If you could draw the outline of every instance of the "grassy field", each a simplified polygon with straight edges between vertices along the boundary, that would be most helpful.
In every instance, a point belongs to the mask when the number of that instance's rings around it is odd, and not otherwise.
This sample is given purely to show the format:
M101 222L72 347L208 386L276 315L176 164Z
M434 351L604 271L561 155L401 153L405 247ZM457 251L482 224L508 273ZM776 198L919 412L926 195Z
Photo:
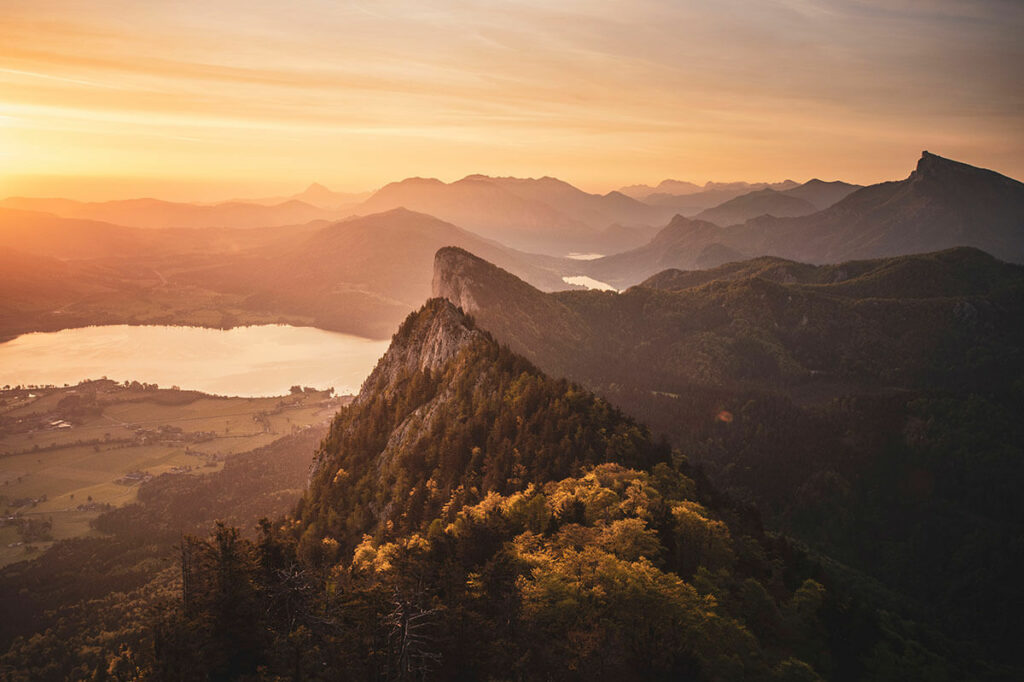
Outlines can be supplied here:
M148 388L137 384L128 387L109 381L95 381L68 388L0 390L0 512L4 512L0 533L0 566L29 557L59 539L85 536L93 532L89 523L105 509L134 502L139 483L150 476L183 475L216 471L226 457L266 445L296 429L329 420L346 399L315 391L271 398L218 398L194 392ZM22 532L26 523L34 521L53 523L43 537Z

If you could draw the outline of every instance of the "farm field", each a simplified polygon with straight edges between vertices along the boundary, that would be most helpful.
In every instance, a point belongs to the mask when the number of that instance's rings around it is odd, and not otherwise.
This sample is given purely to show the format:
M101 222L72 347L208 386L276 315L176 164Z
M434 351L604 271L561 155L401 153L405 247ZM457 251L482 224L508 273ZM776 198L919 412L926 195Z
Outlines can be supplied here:
M227 457L261 447L311 425L326 422L349 398L333 396L327 391L297 390L289 395L269 398L226 398L132 382L127 385L101 379L65 388L14 388L0 391L0 566L35 555L57 540L94 534L89 523L105 510L134 502L140 482L162 475L186 475L218 471Z

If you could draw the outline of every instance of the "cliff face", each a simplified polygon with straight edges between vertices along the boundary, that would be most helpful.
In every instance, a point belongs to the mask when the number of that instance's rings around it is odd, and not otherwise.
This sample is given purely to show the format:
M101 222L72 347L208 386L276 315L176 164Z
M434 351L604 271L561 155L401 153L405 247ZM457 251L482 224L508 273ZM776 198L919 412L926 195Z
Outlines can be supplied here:
M485 335L472 327L466 316L447 300L436 298L428 301L420 311L410 314L393 337L391 345L364 382L359 393L349 409L356 410L366 407L376 401L391 401L404 390L411 377L418 374L437 375L452 362L462 351L476 343L485 341ZM400 449L407 439L403 435L414 433L418 427L430 426L430 412L422 406L410 414L394 430L379 455L382 461L390 461L395 450ZM321 471L332 454L327 448L321 448L311 465L310 480L314 480ZM350 435L353 429L349 428L347 434L335 434L332 426L332 435Z
M517 353L533 360L540 358L548 360L541 368L556 376L566 376L568 366L553 359L563 356L566 347L585 343L590 333L582 319L562 298L593 294L609 297L616 295L608 292L564 292L553 295L543 293L510 273L460 248L447 247L436 252L433 282L433 294L444 298L473 316L481 326Z
M436 251L432 281L432 295L449 301L467 313L471 314L480 308L473 294L476 278L485 273L487 263L479 259L472 258L468 252L454 247L447 247Z
M437 372L448 363L461 351L473 343L484 338L481 332L471 327L471 323L459 309L449 301L441 298L435 298L428 301L422 310L409 316L393 337L391 345L364 383L354 403L363 404L378 394L387 396L399 382L400 377L416 371L427 372Z

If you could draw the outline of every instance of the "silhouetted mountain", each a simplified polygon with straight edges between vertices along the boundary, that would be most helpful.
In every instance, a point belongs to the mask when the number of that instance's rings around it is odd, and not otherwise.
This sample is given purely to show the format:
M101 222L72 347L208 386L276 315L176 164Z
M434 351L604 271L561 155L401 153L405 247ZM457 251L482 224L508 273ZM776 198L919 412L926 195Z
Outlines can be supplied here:
M116 255L139 254L151 249L153 240L140 230L98 221L57 217L53 214L23 210L0 208L0 245L35 255L66 259L86 259Z
M351 214L354 206L371 196L372 192L339 192L331 190L320 183L313 182L302 192L293 195L253 198L237 198L223 203L232 204L256 204L266 206L271 206L293 201L299 201L321 209L328 210L342 215Z
M223 229L219 228L179 228L157 229L137 228L90 220L60 217L48 213L0 208L0 245L37 255L69 260L108 258L134 259L190 253L235 253L250 249L291 242L325 226L321 220L303 225L272 228Z
M743 257L742 251L726 244L727 234L724 229L710 222L686 218L678 215L646 244L631 250L583 263L580 268L588 275L619 289L624 289L661 270L670 268L689 269L697 267L713 267L725 262Z
M558 211L545 203L523 197L479 176L470 176L459 181L447 184L435 179L412 178L387 185L361 204L358 211L362 213L374 213L400 208L429 214L450 222L461 225L474 232L516 247L564 253L561 242L581 242L590 235L591 229L582 222Z
M730 227L717 229L676 216L647 246L586 263L586 274L622 289L668 267L687 270L700 266L718 265L708 258L705 250L715 245L746 257L769 255L805 262L824 263L925 252L961 246L977 247L1010 262L1024 262L1024 184L994 172L951 161L925 152L916 169L906 180L877 184L857 190L827 209L807 216L789 218L761 217Z
M469 176L492 182L524 198L544 203L594 229L603 229L614 223L630 226L656 223L664 217L664 212L651 207L620 192L613 191L603 195L587 193L565 182L555 178L525 179L506 177L489 178L485 176Z
M680 195L693 194L702 191L703 187L694 183L670 179L666 179L654 187L647 185L640 184L623 187L619 191L627 196L643 201L652 194L660 193L661 194Z
M678 180L666 179L654 187L647 185L633 185L621 188L620 192L630 197L649 203L656 203L693 195L704 194L708 197L724 196L729 199L753 191L757 191L767 188L783 191L798 186L792 179L777 183L715 182L708 181L703 185ZM706 201L706 198L698 201Z
M828 182L814 179L802 185L780 190L769 187L742 194L696 215L695 219L708 221L724 227L742 223L766 214L776 217L792 217L808 215L827 208L861 187L838 181ZM729 192L730 188L720 188L712 191ZM785 186L793 184L788 181L779 185Z
M739 196L698 214L695 219L714 223L721 226L727 226L742 223L752 218L764 215L770 215L778 217L787 217L807 215L818 210L812 202L767 188Z
M811 203L819 210L823 210L833 205L863 186L837 181L828 182L817 179L813 179L803 184L781 192L782 194L802 199Z
M824 211L804 218L756 220L732 236L733 244L745 252L779 256L819 263L859 258L872 258L936 250L958 246L974 246L1011 262L1024 262L1024 184L989 170L977 168L924 152L914 172L905 180L874 185L858 190Z
M1023 397L1019 379L1024 373L1024 268L999 261L975 249L962 248L936 253L818 267L769 257L725 265L709 272L664 272L620 294L589 291L544 294L510 281L508 275L462 251L444 250L436 258L435 291L468 309L479 326L541 367L580 382L664 434L734 496L757 504L775 528L794 534L817 549L871 575L910 600L911 608L955 637L969 639L997 656L1007 657L1020 630L1015 611L1024 595L1012 578L1024 556L1012 540L1024 518L1024 506L1015 492L1024 482L1024 431L1014 416Z
M601 232L615 223L630 226L659 224L670 214L664 210L649 206L616 192L605 195L588 194L562 181L552 178L531 179L501 178L473 175L448 184L435 179L412 178L385 186L359 207L359 212L376 212L401 207L435 216L516 248L558 255L581 250L608 251Z
M316 207L324 209L336 210L352 206L368 198L370 192L358 193L335 192L318 183L311 183L304 191L289 198L289 199L303 202Z
M430 216L400 209L325 226L317 223L296 227L237 230L145 230L35 213L0 209L0 247L74 260L65 274L42 268L34 279L40 291L0 321L0 336L101 323L198 324L226 327L240 324L277 321L304 324L385 339L408 312L429 296L434 254L442 246L459 245L479 252L544 290L566 289L561 269L577 268L578 263L514 251Z
M170 202L150 198L99 202L82 202L65 199L13 197L0 202L1 207L50 213L67 218L96 220L125 226L145 228L252 228L302 224L321 219L336 219L341 217L336 211L323 209L297 200L290 200L270 206L243 202L231 202L213 205L206 205Z
M707 182L700 191L677 194L660 189L644 197L643 201L649 205L661 207L683 215L692 216L704 210L713 208L725 202L751 192L769 189L781 192L790 190L798 186L794 181L787 180L779 183L749 183L743 182L723 183Z
M414 306L429 297L434 253L443 246L456 245L480 251L545 291L567 288L561 278L563 260L518 252L433 217L399 208L382 213L345 220L288 244L215 260L176 277L176 281L246 296L252 310L283 311L312 318L316 326L385 338Z

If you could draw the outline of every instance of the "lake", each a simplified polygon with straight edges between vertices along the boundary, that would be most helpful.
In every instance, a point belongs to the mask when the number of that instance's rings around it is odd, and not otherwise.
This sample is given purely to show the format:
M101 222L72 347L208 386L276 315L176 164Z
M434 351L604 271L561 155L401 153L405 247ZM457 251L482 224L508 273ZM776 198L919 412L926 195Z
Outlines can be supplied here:
M58 332L26 334L0 344L0 385L54 385L75 384L85 379L135 380L223 395L254 397L286 394L293 384L324 389L332 386L338 394L356 393L390 343L313 328L282 325L245 326L227 330L180 326L144 326L112 325L63 330Z
M617 291L617 289L609 284L592 278L588 276L563 276L562 279L566 283L578 286L582 286L592 290L611 291Z

